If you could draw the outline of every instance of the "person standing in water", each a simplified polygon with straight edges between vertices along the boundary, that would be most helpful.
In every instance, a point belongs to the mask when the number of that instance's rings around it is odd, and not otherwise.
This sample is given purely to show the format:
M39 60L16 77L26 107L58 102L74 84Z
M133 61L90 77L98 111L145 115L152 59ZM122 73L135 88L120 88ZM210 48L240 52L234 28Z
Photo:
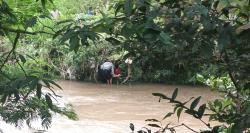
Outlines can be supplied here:
M120 77L121 75L121 71L118 64L115 64L114 75L114 77Z
M107 84L112 85L112 77L116 76L114 74L114 66L112 62L108 60L106 61L102 64L100 69L101 69L103 77L107 82Z
M133 59L132 61L131 57L128 57L125 61L125 62L127 65L127 77L122 81L122 85L123 84L127 82L131 79L132 75L132 65Z
M115 63L114 76L114 77L116 80L116 81L117 86L119 84L119 80L121 75L121 71L118 64L119 63Z

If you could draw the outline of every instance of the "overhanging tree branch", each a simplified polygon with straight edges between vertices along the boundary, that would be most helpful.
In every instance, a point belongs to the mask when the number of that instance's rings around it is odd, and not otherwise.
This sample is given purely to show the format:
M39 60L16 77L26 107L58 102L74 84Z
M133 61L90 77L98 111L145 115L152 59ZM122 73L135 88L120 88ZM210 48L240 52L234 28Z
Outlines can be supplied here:
M2 71L2 69L8 60L11 54L15 51L18 41L19 37L20 39L20 34L21 33L17 32L15 39L13 43L13 47L12 48L8 54L4 61L1 65L0 67L0 71Z

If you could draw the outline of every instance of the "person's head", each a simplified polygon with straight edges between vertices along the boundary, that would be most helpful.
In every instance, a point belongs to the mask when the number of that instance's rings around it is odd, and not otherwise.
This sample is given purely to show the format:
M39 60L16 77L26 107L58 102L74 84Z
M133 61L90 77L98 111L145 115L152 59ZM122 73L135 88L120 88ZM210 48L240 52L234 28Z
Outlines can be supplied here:
M103 62L110 62L108 58L107 58L103 60L105 61Z
M109 58L108 58L104 60L106 61L104 62L111 62L112 64L113 60Z

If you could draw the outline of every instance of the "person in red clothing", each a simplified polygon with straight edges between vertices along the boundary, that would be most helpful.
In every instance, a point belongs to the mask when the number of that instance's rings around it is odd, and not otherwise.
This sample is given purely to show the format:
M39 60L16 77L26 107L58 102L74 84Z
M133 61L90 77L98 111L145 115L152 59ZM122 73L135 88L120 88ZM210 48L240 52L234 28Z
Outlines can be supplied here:
M117 85L119 84L119 80L121 75L121 71L118 64L115 64L114 73L114 78L116 79Z
M121 73L121 71L118 64L115 64L114 75L114 77L120 77Z

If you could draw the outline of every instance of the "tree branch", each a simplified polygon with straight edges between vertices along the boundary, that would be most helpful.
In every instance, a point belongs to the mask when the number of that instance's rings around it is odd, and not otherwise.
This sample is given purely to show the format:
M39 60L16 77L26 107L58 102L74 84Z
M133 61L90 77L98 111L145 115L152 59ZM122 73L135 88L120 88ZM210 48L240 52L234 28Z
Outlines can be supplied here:
M38 20L43 26L44 27L49 29L56 33L56 31L51 27L47 26L38 19Z
M22 66L19 62L18 60L17 63L20 67L24 73L25 75L26 77L27 75L27 74L23 67Z
M238 84L234 76L233 77L233 72L230 67L231 65L230 66L230 61L228 55L226 51L224 51L225 56L224 61L226 64L226 68L231 79L235 87L237 92L236 93L237 95L235 99L234 100L235 104L236 103L237 112L240 112L241 110L241 102L239 97L239 93L241 89L240 85Z
M210 129L211 129L210 124L205 122L200 118L196 117L194 115L196 115L198 116L198 112L196 110L192 110L185 106L185 104L188 102L183 103L179 101L171 99L172 98L167 98L168 101L169 99L171 104L172 103L178 104L176 106L180 105L178 106L182 108L183 108L189 111L194 114L193 116L195 117L193 118L195 118L199 120ZM164 97L163 99L165 99Z
M236 88L237 91L240 91L240 87L234 77L233 74L232 70L230 68L231 65L230 64L229 58L227 53L228 52L224 51L225 56L224 61L225 62L227 66L226 67L230 77L233 83Z
M1 65L0 67L0 71L2 71L2 69L8 60L11 54L15 51L17 44L18 40L20 37L20 33L18 32L17 31L15 39L13 43L13 46L11 50L8 54L4 61Z
M189 127L185 124L183 124L185 123L181 124L190 130L196 133L200 133L198 132L193 129Z
M162 131L165 131L167 129L171 131L176 130L173 128L182 127L183 126L187 128L193 132L196 133L200 133L198 132L186 125L187 124L182 123L182 124L171 127L167 128L164 130Z
M18 34L22 33L32 35L36 35L41 33L44 34L54 35L55 34L43 31L30 32L25 30L15 29L5 27L1 27L1 29L2 29L9 32L16 33L20 33Z

